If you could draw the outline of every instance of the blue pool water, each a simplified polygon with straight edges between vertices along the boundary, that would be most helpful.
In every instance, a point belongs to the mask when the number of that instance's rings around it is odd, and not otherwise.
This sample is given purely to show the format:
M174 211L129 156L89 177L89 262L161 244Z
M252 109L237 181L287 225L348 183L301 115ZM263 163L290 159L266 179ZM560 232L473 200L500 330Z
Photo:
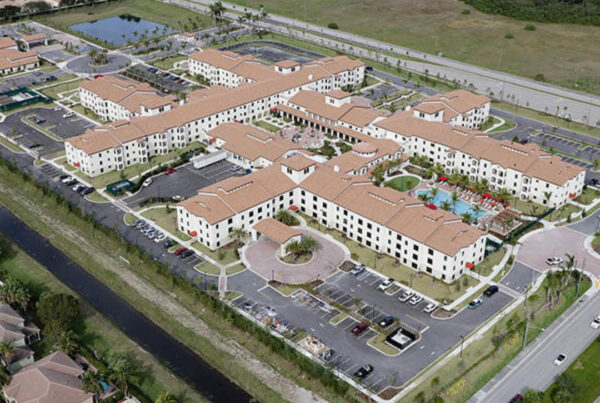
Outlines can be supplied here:
M468 212L472 217L472 218L476 220L486 215L487 211L483 210L476 214L473 210L473 206L470 204L459 199L456 203L454 212L459 215L461 215ZM452 207L452 199L451 195L447 192L442 190L438 190L436 197L433 199L432 203L438 207L439 207L443 201L449 201ZM430 193L431 191L424 190L420 190L416 192L419 194Z
M157 36L173 33L177 31L167 26L157 23L129 15L122 15L120 16L107 18L95 21L72 25L71 29L101 40L107 41L115 46L120 46L124 44L129 40L133 42L140 40L143 33L147 39ZM134 33L137 33L137 37Z
M103 388L103 392L108 392L106 391L110 390L110 385L106 382L102 380L99 382L102 388Z

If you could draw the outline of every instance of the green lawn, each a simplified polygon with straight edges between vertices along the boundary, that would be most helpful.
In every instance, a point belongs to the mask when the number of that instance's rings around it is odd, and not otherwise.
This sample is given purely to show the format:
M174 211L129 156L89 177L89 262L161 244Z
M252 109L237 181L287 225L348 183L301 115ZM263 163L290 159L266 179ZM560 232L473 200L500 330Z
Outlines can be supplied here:
M151 0L119 0L121 1L98 5L75 8L71 10L53 14L34 17L35 20L63 31L69 31L69 26L80 23L98 20L110 17L127 14L166 25L179 30L185 30L193 28L190 20L198 27L206 27L211 25L211 19L207 15L196 13L190 10L173 5Z
M222 247L214 251L212 251L205 246L198 242L194 242L192 246L211 258L220 263L225 265L240 260L235 254L234 249L226 249Z
M499 263L500 263L502 259L506 253L506 249L507 248L503 247L488 255L483 261L476 265L472 272L478 273L482 276L487 276L491 273L493 268Z
M194 269L202 273L215 276L220 274L220 268L207 261L205 261L195 266L194 265Z
M552 213L546 217L547 220L552 221L558 221L569 217L576 213L581 211L581 207L568 203L562 207Z
M571 395L571 402L584 403L591 403L595 401L600 394L600 382L598 382L598 377L600 373L600 360L597 359L600 357L600 338L596 338L584 352L569 367L564 373L574 378L577 386L577 391ZM554 382L545 393L544 402L553 402L552 396L553 392L557 386Z
M241 263L227 268L226 270L226 274L229 275L233 275L241 272L245 270L246 268L247 267L243 264Z
M257 126L266 130L270 132L276 132L280 130L280 128L270 123L263 120L257 121L256 119L254 122L253 120L253 125Z
M180 61L189 59L188 58L188 56L182 55L178 55L174 56L163 59L151 61L151 64L163 70L169 70L173 68L173 64Z
M492 133L503 132L514 128L518 124L514 121L509 119L504 119L505 122L501 125L491 130L489 133Z
M0 145L4 146L6 148L14 153L24 153L24 151L18 146L9 141L4 137L0 135Z
M396 355L400 353L398 349L385 342L386 335L382 333L378 333L375 337L368 341L368 345L369 345L383 353L389 355Z
M406 266L399 264L397 260L387 255L379 255L371 249L345 237L339 231L333 230L327 230L322 226L315 222L311 217L301 214L306 220L308 225L318 230L329 234L349 248L354 259L370 267L388 277L390 277L403 284L408 285L420 292L444 304L449 304L464 293L465 289L476 285L480 282L471 276L462 276L461 280L451 284L447 284L431 277L422 272L418 273L414 270Z
M40 92L54 99L60 99L58 94L69 91L73 91L78 90L81 80L76 80L68 82L62 83L40 90Z
M414 188L420 183L420 179L413 176L402 176L394 178L386 182L384 186L390 187L399 191L404 192L408 191Z
M348 317L348 314L344 312L342 312L330 320L330 323L334 325L336 325L341 322L347 317Z
M78 297L82 310L83 318L76 325L75 329L80 338L80 342L91 351L97 351L101 356L114 351L122 352L130 357L134 357L134 363L140 372L139 381L136 385L146 397L154 401L163 391L168 391L175 395L184 396L184 402L207 401L186 383L172 374L169 369L164 366L148 354L140 354L140 348L109 320L93 308L85 299L81 298L26 253L13 246L14 255L10 258L0 262L0 270L22 281L30 290L35 298L45 291L68 293ZM51 347L42 342L32 345L37 352L48 353ZM36 359L42 358L36 355Z
M80 104L75 106L71 107L73 110L97 122L98 123L102 124L107 123L101 119L92 111Z
M141 214L143 217L148 219L154 222L159 226L165 230L173 234L177 234L178 231L177 226L177 213L175 209L171 208L168 214L166 207L156 207L146 211Z
M600 197L600 192L592 188L588 187L587 188L583 190L582 194L575 199L575 201L583 204L590 205L596 198Z
M289 3L276 0L233 0L239 4L259 9L262 3L268 13L278 14L325 26L334 21L341 30L389 42L434 54L440 52L446 57L532 78L541 72L547 81L572 88L575 88L575 77L580 81L597 79L600 68L600 47L594 45L600 41L600 32L596 27L567 24L550 24L536 23L536 31L524 31L525 22L503 17L481 13L459 1L451 0L434 0L419 2L408 0L381 0L376 3L359 0L309 0L297 7L292 7ZM600 85L588 89L600 94ZM515 37L509 40L504 37L510 31ZM462 14L463 9L470 9L470 14ZM560 55L560 63L557 63L556 55Z

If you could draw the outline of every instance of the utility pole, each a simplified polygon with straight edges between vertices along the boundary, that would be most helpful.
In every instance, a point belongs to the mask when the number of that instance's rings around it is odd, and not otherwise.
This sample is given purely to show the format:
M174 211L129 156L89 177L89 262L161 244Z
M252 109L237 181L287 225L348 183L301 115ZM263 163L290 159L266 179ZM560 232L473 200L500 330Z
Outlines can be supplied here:
M459 359L462 360L463 353L463 349L464 337L463 335L460 335L461 340L460 351Z
M527 340L528 329L529 325L529 312L530 311L526 310L526 323L525 330L524 334L523 343L522 349L525 349Z
M585 263L585 257L583 260L581 271L579 272L579 276L577 284L576 296L578 299L580 292L580 287L581 279L583 276L584 269Z

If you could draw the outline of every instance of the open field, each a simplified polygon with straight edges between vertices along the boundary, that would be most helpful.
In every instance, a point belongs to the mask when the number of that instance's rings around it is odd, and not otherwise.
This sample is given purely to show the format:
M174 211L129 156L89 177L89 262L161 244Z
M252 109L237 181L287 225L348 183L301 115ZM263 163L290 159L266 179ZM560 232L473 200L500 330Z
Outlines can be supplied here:
M299 6L293 7L289 3L275 0L236 0L232 2L256 8L263 4L269 13L282 15L326 26L333 21L342 30L432 53L442 52L447 57L466 62L533 78L537 73L542 73L547 81L572 88L577 80L579 89L600 94L600 47L594 45L600 41L600 29L596 27L561 24L549 24L535 23L536 31L523 30L527 23L504 17L484 14L456 0L434 0L419 2L408 0L332 0L325 2L318 0L307 0ZM505 35L510 32L514 35L514 39L506 39ZM469 9L471 14L462 14L463 9ZM558 56L561 62L556 63Z
M187 402L206 401L183 381L176 377L163 365L148 354L141 354L138 346L134 343L111 322L61 282L35 260L20 249L12 246L14 254L9 258L0 262L0 270L22 281L31 291L34 297L38 297L44 291L66 293L74 295L79 299L83 318L76 323L75 329L80 338L80 343L92 351L97 351L102 355L112 352L118 351L135 358L135 365L141 369L137 386L146 397L155 400L163 391L168 391L175 395L183 397L183 401ZM51 346L47 346L43 341L33 345L35 351L46 354Z
M59 13L35 17L34 20L61 30L66 30L69 26L80 23L97 20L105 18L127 14L159 23L170 26L176 29L181 29L181 24L188 24L191 17L198 22L200 26L207 26L211 24L211 20L208 16L201 14L173 5L151 0L122 0L117 2L77 8Z

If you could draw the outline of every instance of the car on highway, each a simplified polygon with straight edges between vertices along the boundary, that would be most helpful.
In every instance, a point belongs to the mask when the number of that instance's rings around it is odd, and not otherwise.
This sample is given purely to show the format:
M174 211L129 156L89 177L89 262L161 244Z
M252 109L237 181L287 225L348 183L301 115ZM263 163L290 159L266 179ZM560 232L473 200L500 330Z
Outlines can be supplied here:
M361 322L359 323L358 323L352 328L351 333L355 335L359 335L369 328L369 324L365 322Z
M423 302L423 297L419 295L414 295L410 300L409 302L410 304L415 306L419 304L422 300Z
M399 301L404 303L408 301L414 294L414 292L409 290L410 291L406 291L403 295L398 298Z
M557 356L557 357L554 361L554 365L559 366L563 364L566 360L567 359L567 355L563 353L562 353Z
M374 371L374 369L372 365L367 364L358 369L354 374L355 377L360 378L364 378Z
M438 306L432 303L428 303L423 310L426 313L432 313L437 307Z
M349 273L354 276L356 276L361 273L365 270L365 266L363 264L359 264L359 265L354 266L350 271Z
M558 257L550 257L546 259L546 264L550 265L551 266L556 266L561 265L564 261L562 258Z
M383 328L386 328L393 324L395 319L393 316L387 316L379 322L378 325Z
M393 285L395 279L389 278L383 282L378 286L378 290L382 291L386 291L388 289Z
M152 183L152 179L150 178L148 178L143 182L142 187L147 187L151 185Z
M480 298L476 298L475 300L471 301L468 305L468 306L470 309L474 309L480 306L483 302L484 301Z
M175 168L170 168L164 171L165 175L169 175L175 172Z
M490 297L492 296L499 291L499 287L496 285L491 285L485 290L484 294L486 297Z
M600 315L599 315L594 318L590 325L593 329L597 329L596 330L600 328Z

